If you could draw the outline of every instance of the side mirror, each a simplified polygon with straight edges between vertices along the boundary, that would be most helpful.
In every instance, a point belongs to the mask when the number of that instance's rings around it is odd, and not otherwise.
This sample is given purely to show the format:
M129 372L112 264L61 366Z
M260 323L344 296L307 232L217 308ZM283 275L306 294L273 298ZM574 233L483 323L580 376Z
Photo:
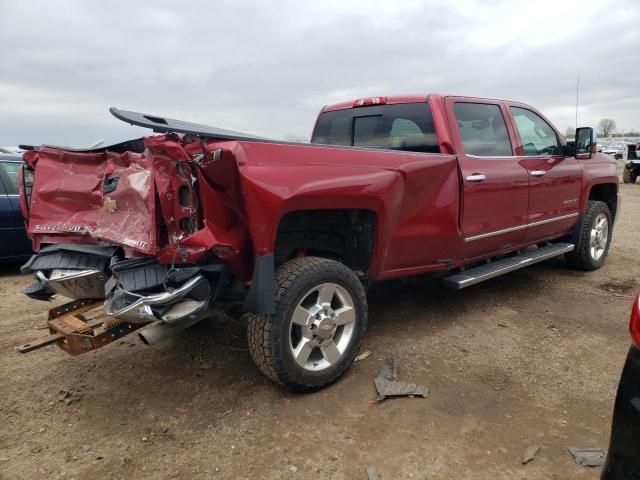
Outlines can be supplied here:
M590 159L595 151L596 147L593 128L589 127L581 127L576 129L575 138L575 159Z

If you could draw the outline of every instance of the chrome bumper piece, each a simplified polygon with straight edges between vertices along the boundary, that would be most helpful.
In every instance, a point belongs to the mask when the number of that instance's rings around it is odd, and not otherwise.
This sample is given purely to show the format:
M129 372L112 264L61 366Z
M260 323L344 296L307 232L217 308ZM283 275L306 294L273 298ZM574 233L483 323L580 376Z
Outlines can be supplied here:
M208 305L208 299L199 300L188 297L189 293L199 287L208 287L208 281L201 275L197 275L175 290L152 294L146 296L116 288L105 302L105 307L107 314L131 323L145 323L160 320L170 324L189 318L193 319L206 312ZM153 307L158 307L155 313ZM156 312L163 309L162 313Z
M39 270L35 272L36 278L45 286L54 292L66 297L73 299L101 299L105 297L104 287L106 282L106 276L104 272L96 270L52 269L47 277L43 271Z

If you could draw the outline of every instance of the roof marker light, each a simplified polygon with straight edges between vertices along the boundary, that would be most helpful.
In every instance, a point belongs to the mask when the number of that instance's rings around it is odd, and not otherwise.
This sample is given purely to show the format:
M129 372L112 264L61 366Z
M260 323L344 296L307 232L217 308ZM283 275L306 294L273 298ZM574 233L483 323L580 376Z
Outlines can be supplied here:
M370 97L358 99L353 102L353 108L359 107L379 105L385 105L387 98L385 97Z

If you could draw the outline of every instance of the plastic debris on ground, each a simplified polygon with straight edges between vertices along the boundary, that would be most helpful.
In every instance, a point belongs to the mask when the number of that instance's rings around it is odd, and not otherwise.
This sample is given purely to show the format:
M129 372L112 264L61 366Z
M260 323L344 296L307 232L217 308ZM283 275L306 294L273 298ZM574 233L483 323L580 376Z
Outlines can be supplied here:
M381 480L381 477L377 470L375 466L366 466L366 471L368 480Z
M358 362L363 360L370 356L372 353L371 351L367 350L366 350L355 357L354 362Z
M375 386L378 393L377 401L381 401L388 397L407 396L411 397L416 396L426 397L429 392L427 387L418 385L414 383L402 382L397 381L397 371L395 359L387 359L374 381Z
M569 451L574 458L577 465L584 467L598 467L604 465L606 453L604 450L597 448L584 448L570 447Z

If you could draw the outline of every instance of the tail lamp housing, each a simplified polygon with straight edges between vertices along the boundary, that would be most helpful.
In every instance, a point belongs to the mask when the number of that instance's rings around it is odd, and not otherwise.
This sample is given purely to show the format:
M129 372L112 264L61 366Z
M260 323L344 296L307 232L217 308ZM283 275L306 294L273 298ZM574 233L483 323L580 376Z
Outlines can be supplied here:
M634 300L630 320L629 331L633 341L638 348L640 348L640 292Z
M22 171L22 179L23 189L27 205L28 206L30 205L32 189L33 185L34 177L34 172L27 166L23 164Z

